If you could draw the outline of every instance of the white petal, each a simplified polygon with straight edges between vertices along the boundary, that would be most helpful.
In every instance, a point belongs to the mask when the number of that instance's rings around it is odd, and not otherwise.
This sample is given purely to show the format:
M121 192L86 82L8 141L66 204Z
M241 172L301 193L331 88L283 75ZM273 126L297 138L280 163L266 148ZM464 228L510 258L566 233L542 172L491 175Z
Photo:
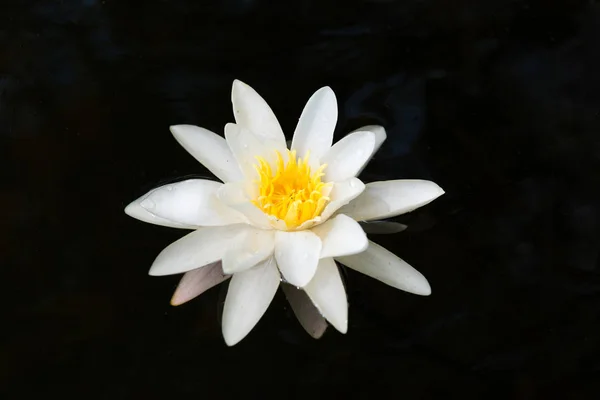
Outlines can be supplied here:
M270 257L255 267L243 272L238 273L233 276L229 286L224 306L222 322L222 330L225 341L229 346L233 346L245 337L253 328L260 319L270 304L276 292L280 282L280 276L274 260Z
M271 140L260 138L249 130L239 125L230 123L225 126L225 137L230 148L238 164L246 179L251 180L258 178L255 167L258 163L256 157L262 157L274 167L276 164L276 151L283 155L286 155L286 150L285 143L281 144Z
M334 93L330 87L323 87L314 93L308 101L302 113L295 131L292 142L292 150L296 150L298 156L303 157L310 151L310 158L316 162L320 160L330 148L333 140L333 135L338 116L337 101Z
M350 268L376 279L395 288L418 295L422 295L426 296L431 294L431 289L429 283L423 275L404 261L378 244L370 241L369 246L364 252L354 255L336 258L336 260Z
M166 185L150 191L140 202L141 207L150 213L164 219L191 226L218 226L245 222L243 215L222 203L216 196L217 191L223 184L219 182L198 179L194 179Z
M396 222L386 221L374 221L370 222L360 222L360 226L362 227L364 232L368 234L393 234L398 233L404 231L407 227L407 225L401 224Z
M145 195L132 202L125 208L124 212L128 215L141 221L157 225L175 228L186 229L195 229L198 227L194 225L187 225L165 219L157 216L149 212L144 208L140 204L148 194Z
M230 244L228 249L222 259L224 273L229 274L234 274L249 269L273 254L274 248L274 232L270 230L252 229L244 232L234 239Z
M150 275L158 276L174 274L186 272L222 259L231 241L245 229L249 229L249 226L244 224L238 224L216 227L202 227L178 240L167 247L157 256L149 272Z
M304 289L314 304L324 317L339 331L345 334L347 331L348 306L345 289L340 276L337 266L332 258L320 259L316 274Z
M271 227L270 221L268 216L251 202L248 192L251 188L248 188L249 183L245 182L231 182L223 185L218 191L217 196L223 203L243 214L247 219L249 223L256 227L263 229L270 229Z
M277 231L275 235L275 257L279 268L283 276L287 282L297 287L304 287L313 277L316 270L321 249L321 241L318 236L310 231L301 231L291 232Z
M322 242L322 246L320 258L334 257L355 254L364 251L368 245L368 240L366 235L360 225L350 217L341 214L316 227L312 228L312 232L319 236Z
M377 125L369 125L357 129L350 133L366 131L372 132L375 136L375 145L373 151L373 153L377 152L387 137L385 129L381 126Z
M335 182L329 195L331 200L327 206L326 206L321 215L322 221L326 220L342 207L346 205L361 194L365 188L364 183L357 178L352 178L341 182Z
M333 145L320 161L322 163L327 165L325 172L324 180L328 182L334 182L348 179L357 175L372 154L375 143L375 136L372 132L366 131L350 133Z
M229 278L231 276L223 274L220 260L205 266L189 271L184 274L177 287L171 300L171 305L176 306L180 305L189 301L203 293L209 289Z
M232 88L232 100L234 115L237 124L248 129L260 138L268 139L280 143L281 146L286 147L284 134L278 121L272 110L263 98L250 86L238 80L234 80Z
M282 286L283 291L296 317L305 331L315 339L319 339L324 333L328 325L325 319L314 305L304 290L296 288L288 284L283 283Z
M371 154L367 160L360 169L356 176L358 176L366 166L368 163L379 149L387 137L385 129L381 126L375 125L368 125L370 126L365 126L358 129L354 132L364 131L368 131L372 132L375 136L375 144Z
M218 178L224 182L235 181L241 180L243 176L224 138L206 129L190 125L177 125L169 127L172 133L181 146L209 170Z
M388 218L412 211L429 203L444 193L443 189L433 182L422 180L394 180L369 183L362 194L348 205L342 208L339 212L350 216L356 220L366 221L376 219L381 219Z

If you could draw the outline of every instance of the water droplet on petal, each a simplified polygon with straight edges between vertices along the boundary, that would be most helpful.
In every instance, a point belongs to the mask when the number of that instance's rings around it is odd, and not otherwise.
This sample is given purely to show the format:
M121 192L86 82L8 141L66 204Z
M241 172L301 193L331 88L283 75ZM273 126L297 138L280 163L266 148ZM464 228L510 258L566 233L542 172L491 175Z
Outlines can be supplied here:
M350 187L354 187L356 186L356 182L354 180L350 180Z
M166 189L168 191L172 191L173 189L173 187L171 186L167 186Z

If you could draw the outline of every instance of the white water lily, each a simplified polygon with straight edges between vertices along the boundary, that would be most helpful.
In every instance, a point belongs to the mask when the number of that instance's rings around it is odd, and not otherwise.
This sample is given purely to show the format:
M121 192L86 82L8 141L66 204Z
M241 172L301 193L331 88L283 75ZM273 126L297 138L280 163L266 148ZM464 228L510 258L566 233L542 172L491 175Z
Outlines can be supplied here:
M360 223L396 216L429 203L444 193L436 183L422 180L394 180L364 184L356 177L387 137L382 126L368 126L352 132L332 146L338 110L334 92L328 87L321 88L310 98L301 115L289 151L280 124L264 99L248 85L237 80L233 83L232 100L236 124L225 125L225 138L200 127L185 125L172 126L171 131L178 142L224 183L200 179L192 179L156 188L127 206L125 212L134 218L158 225L195 230L162 250L148 273L155 276L185 273L172 299L174 305L182 304L213 286L231 277L222 317L222 331L226 343L231 346L243 339L259 321L271 302L282 280L288 283L282 287L295 313L304 327L315 337L321 336L326 326L323 317L341 333L346 333L348 309L345 289L335 261L401 290L420 295L430 295L430 287L423 275L388 250L368 240Z

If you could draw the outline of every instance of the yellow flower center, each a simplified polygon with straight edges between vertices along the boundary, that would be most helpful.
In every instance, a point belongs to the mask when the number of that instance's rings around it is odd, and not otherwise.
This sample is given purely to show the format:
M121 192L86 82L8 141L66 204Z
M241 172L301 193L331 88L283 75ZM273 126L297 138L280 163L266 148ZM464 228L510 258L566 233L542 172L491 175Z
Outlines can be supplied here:
M325 183L321 181L326 164L321 165L312 175L308 162L308 153L302 160L299 156L296 160L296 151L287 150L288 160L285 164L281 153L276 151L277 160L275 172L263 157L256 157L259 163L254 166L260 178L254 182L258 185L259 196L252 202L267 214L275 217L284 221L288 229L295 229L307 221L319 216L329 201L328 194L332 183Z

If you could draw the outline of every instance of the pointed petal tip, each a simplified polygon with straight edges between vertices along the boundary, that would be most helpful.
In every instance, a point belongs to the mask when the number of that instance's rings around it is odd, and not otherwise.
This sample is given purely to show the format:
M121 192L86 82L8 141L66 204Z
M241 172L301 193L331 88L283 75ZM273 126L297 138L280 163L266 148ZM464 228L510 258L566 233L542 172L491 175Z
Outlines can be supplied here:
M134 201L127 205L124 209L124 213L129 216L140 221L145 222L151 222L150 218L154 215L150 213L141 205L140 199Z
M309 99L309 101L327 101L331 104L335 105L337 112L337 98L333 89L329 86L324 86L315 91ZM337 113L336 115L336 121L337 119Z
M445 193L443 189L433 181L416 179L411 179L407 180L395 180L372 182L367 185L362 195L357 199L341 209L340 212L349 216L359 221L365 221L380 220L411 212L430 203Z
M410 293L423 296L427 296L431 294L431 287L424 275L397 256L377 243L370 241L369 246L365 252L354 255L341 257L336 257L336 260L349 268L357 271L380 281L394 288Z
M232 85L232 91L245 89L250 86L249 85L242 81L238 79L234 79Z
M423 287L418 289L414 291L414 295L415 294L422 296L430 296L432 292L431 287L427 280L424 277L423 280L424 278Z
M247 96L249 92L254 92L254 90L251 86L244 82L238 79L234 79L232 84L231 95L231 101L234 105L234 114L235 112L236 96L238 101L240 96Z
M130 217L138 219L136 216L145 211L137 201L134 201L130 203L124 208L124 213Z
M424 193L428 193L432 200L444 194L445 192L436 182L428 180L407 180L407 182L412 182L420 184L422 186L417 189Z
M177 125L173 125L169 126L169 130L172 134L174 136L177 138L184 134L184 130L188 127L191 125L179 124Z
M375 144L373 153L377 152L385 140L387 139L387 135L386 131L384 127L379 125L370 125L363 128L370 131L374 134L375 140Z
M223 338L227 346L230 347L234 346L240 342L243 338L244 337L237 337L231 334L223 332Z
M345 335L348 331L348 326L347 311L346 311L346 315L345 319L341 321L337 320L328 320L331 325L340 333ZM346 310L349 308L347 307L346 306Z
M239 326L235 326L232 324L222 324L222 336L227 346L230 347L234 346L243 340L252 330L255 327L253 326L249 329L240 328Z
M415 270L416 274L415 273L414 279L411 286L409 290L401 289L409 293L421 296L430 296L432 291L429 283L427 279L423 274Z
M432 188L431 198L430 202L431 202L445 194L445 191L436 183L432 181L431 180Z
M155 277L164 276L174 275L182 272L179 271L175 272L171 272L164 269L164 267L159 268L155 268L154 265L153 265L148 272L148 275L151 276Z
M317 90L313 95L314 96L319 96L332 98L332 100L336 102L337 105L337 98L334 91L333 90L330 86L324 86Z
M323 86L325 87L321 87L318 91L317 89L317 92L331 92L333 95L334 93L333 89L329 86Z
M173 306L178 306L184 303L179 300L181 299L177 299L175 295L171 298L170 303L170 305Z
M384 138L387 136L386 131L384 127L380 125L366 125L355 130L352 132L363 131L369 131L375 134L376 137L380 138Z
M231 94L231 98L232 104L234 101L236 92L237 92L243 89L243 82L235 78L232 84Z
M440 196L445 193L444 189L441 188L436 182L432 181L422 181L431 185L431 191L435 193L438 193L438 196Z
M326 330L324 328L324 330L311 333L310 331L309 334L313 339L318 340L322 338Z

